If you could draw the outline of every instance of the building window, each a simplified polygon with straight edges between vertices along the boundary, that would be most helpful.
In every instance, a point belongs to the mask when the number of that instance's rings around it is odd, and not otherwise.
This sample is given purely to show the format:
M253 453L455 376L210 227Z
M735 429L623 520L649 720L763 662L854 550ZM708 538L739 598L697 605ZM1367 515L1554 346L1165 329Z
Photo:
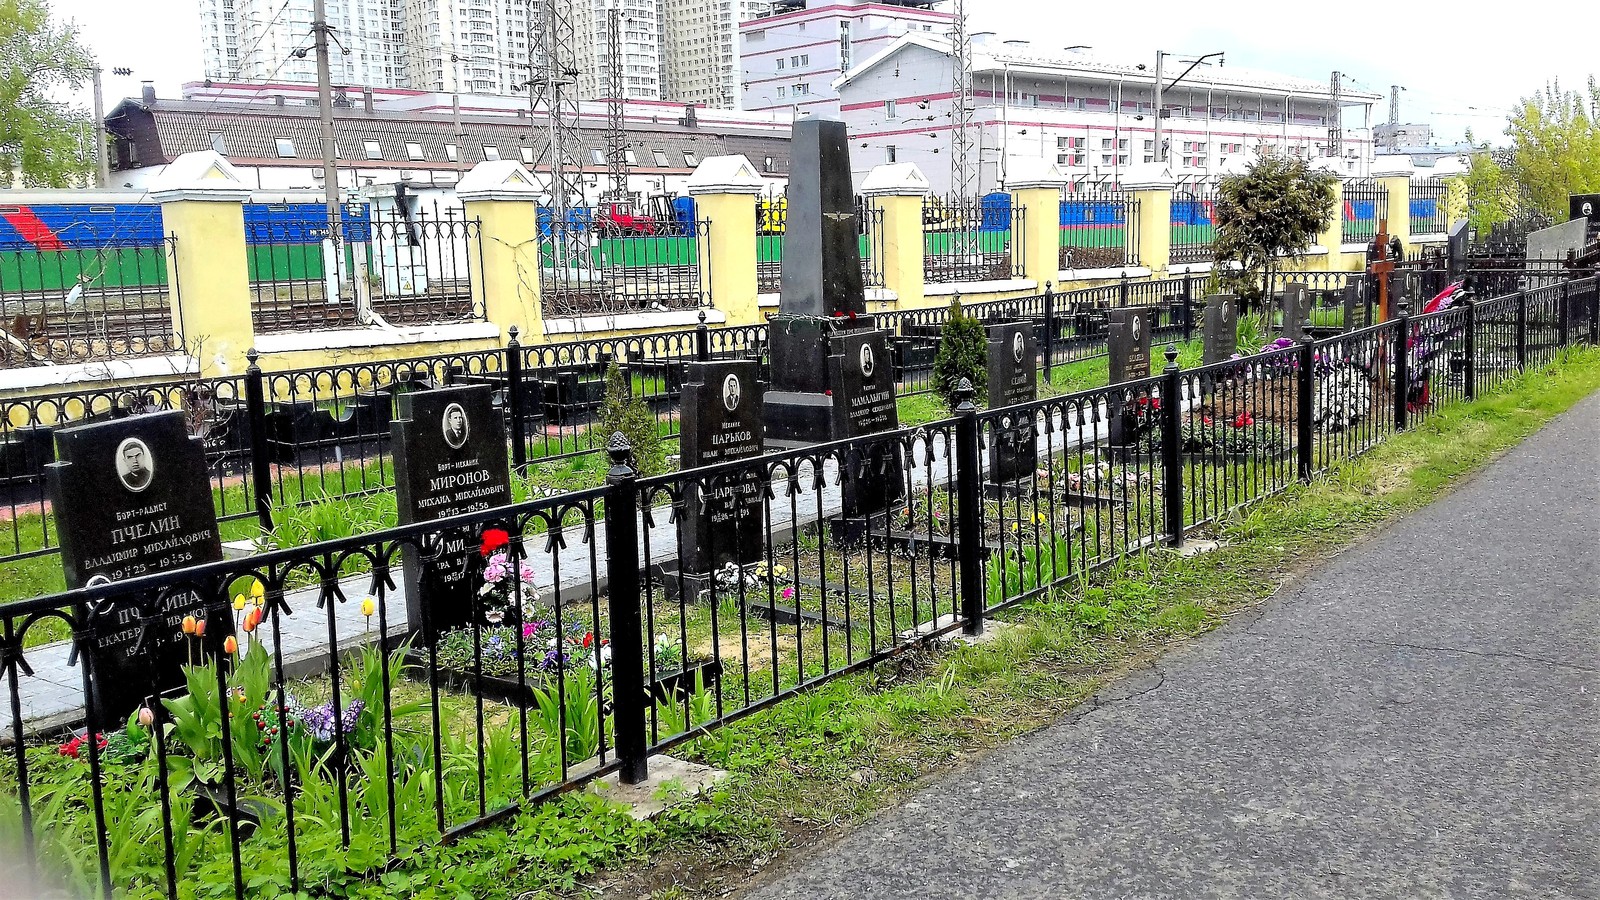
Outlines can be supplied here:
M497 160L501 159L499 150L496 146L488 145L482 145L483 158L487 161Z
M1101 155L1102 165L1113 165L1113 155L1109 153L1104 153Z
M293 158L297 157L297 151L294 143L291 139L283 138L275 138L277 154L280 158Z
M895 100L887 100L885 104L885 117L891 120L897 118L897 104Z
M783 86L779 86L776 90L776 98L782 99L786 97L787 93L787 89Z
M848 71L851 64L851 23L846 20L840 22L840 72Z
M786 61L784 58L780 57L776 60L776 69L780 71L784 69Z
M624 150L624 154L625 162L630 165L637 165L638 163L637 155L633 149L629 148Z
M383 157L381 146L379 142L375 140L363 140L363 147L365 158L371 160L381 160Z
M654 163L657 167L664 168L669 166L669 161L665 150L654 149L651 151Z
M1109 138L1102 138L1101 150L1110 150L1113 146L1113 140Z
M209 136L211 148L220 155L226 156L226 148L223 136L220 132L210 132Z
M1122 154L1118 156L1118 164L1124 166L1129 165L1129 156L1126 154Z
M447 160L451 162L457 162L459 157L459 150L456 144L446 144L445 148Z
M1146 140L1142 143L1144 144L1143 149L1149 151L1153 149L1153 140Z
M886 148L886 163L897 163L897 149L895 145L888 145Z
M797 84L793 87L793 93L797 96L810 94L810 87L808 83L803 83Z
M683 157L685 166L689 168L694 168L698 166L699 162L696 154L691 151L683 151Z
M419 142L405 142L408 160L419 161L425 160L425 155L422 146Z
M606 165L607 159L604 150L596 148L591 148L590 152L592 162L597 165Z
M520 148L520 157L523 164L533 166L534 159L533 152L533 148L524 146Z

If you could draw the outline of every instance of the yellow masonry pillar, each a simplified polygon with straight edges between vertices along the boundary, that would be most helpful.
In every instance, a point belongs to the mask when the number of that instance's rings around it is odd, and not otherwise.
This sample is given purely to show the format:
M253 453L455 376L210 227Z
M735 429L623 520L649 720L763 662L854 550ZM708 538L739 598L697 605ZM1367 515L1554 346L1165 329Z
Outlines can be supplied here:
M926 305L924 260L925 250L922 220L923 202L929 190L929 182L914 163L894 163L875 167L862 182L861 190L871 205L883 211L879 233L871 238L872 251L882 257L876 264L883 273L883 287L898 309L918 309Z
M1131 193L1137 204L1136 218L1138 261L1141 266L1149 269L1153 277L1161 277L1167 272L1170 262L1171 206L1174 183L1168 163L1149 163L1134 166L1127 170L1121 181L1121 187L1126 192Z
M687 180L687 191L694 200L697 220L709 223L709 233L699 246L708 248L709 260L701 260L701 276L709 295L709 305L725 314L725 325L752 325L764 321L757 299L757 253L756 208L757 198L766 191L766 183L743 154L705 158Z
M162 206L163 227L174 240L168 249L168 274L173 326L204 377L243 373L247 365L245 356L253 344L252 295L249 277L242 206L252 192L228 161L212 150L184 154L167 165L151 186L150 196Z
M1388 235L1398 237L1408 258L1414 253L1410 233L1410 182L1414 172L1414 168L1408 156L1383 156L1378 158L1373 167L1373 174L1387 194Z
M487 320L498 328L501 341L507 339L511 326L517 326L523 343L543 340L544 333L540 287L540 258L537 227L537 192L532 174L519 162L510 159L481 162L459 180L456 191L469 221L477 220L481 253L469 254L470 275Z
M1060 269L1060 224L1061 192L1068 180L1051 161L1043 158L1029 157L1015 157L1008 161L1006 187L1013 195L1013 208L1025 209L1020 230L1022 234L1021 246L1025 277L1037 282L1037 291L1042 293L1047 283L1057 282ZM1018 231L1014 217L1013 230Z

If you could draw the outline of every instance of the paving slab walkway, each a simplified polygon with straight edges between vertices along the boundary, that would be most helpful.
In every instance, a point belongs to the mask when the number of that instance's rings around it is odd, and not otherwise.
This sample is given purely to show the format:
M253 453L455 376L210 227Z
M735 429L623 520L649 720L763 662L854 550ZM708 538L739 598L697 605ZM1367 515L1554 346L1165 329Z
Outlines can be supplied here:
M793 860L750 898L917 898L1600 898L1600 394L1558 419L1459 489L1325 564L1263 607L1255 619L1235 622L1110 689L1072 715L929 787L833 845Z

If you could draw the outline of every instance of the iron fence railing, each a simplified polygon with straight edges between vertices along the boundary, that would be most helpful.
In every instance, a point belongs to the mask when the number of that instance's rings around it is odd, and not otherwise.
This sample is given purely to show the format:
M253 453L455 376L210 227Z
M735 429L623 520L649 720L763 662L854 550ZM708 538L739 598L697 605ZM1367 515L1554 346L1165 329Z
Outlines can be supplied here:
M781 196L776 198L760 198L756 201L757 213L757 293L777 293L781 287L782 258L787 208L786 199ZM883 219L884 211L873 197L856 197L855 205L864 288L883 287Z
M1173 192L1171 204L1170 260L1175 263L1192 263L1210 261L1213 256L1212 247L1215 235L1215 213L1217 197L1217 184L1209 182L1181 186Z
M1333 467L1581 341L1595 341L1594 277L1409 316L1325 338L1183 370L1172 346L1147 377L998 409L978 410L959 387L954 416L922 425L647 478L634 474L626 441L610 444L607 484L430 522L93 586L0 606L11 827L9 847L22 893L181 898L197 883L238 899L265 885L307 894L331 880L378 879L403 855L496 823L563 790L615 772L627 784L646 778L653 757L809 688L957 632L980 634L995 614L1097 576L1098 568L1156 547L1181 547L1191 533ZM416 589L465 565L477 586L493 564L512 574L498 591L465 590L458 598ZM115 665L99 641L114 628L127 647L170 648L144 668ZM672 511L694 504L746 504L723 528ZM709 561L707 571L685 571L686 547ZM169 618L175 603L191 616L182 627ZM37 636L66 631L71 640L43 643Z
M174 309L180 307L175 270L177 236L54 240L0 242L0 368L72 363L174 353L184 350L182 335L178 333Z
M1373 179L1351 179L1343 184L1342 229L1342 241L1347 244L1370 244L1376 236L1380 223L1388 218L1388 194L1383 185Z
M1060 238L1059 265L1061 269L1096 269L1138 265L1138 208L1136 199L1127 192L1112 190L1095 190L1064 193L1059 212Z
M627 232L591 223L574 215L564 225L545 217L540 220L541 298L546 319L663 310L695 309L707 305L711 265L709 221L689 219L653 220L647 233Z
M293 332L381 324L443 324L483 320L484 300L474 288L472 272L482 264L480 223L451 208L435 207L349 208L349 218L341 218L341 241L336 248L331 240L326 213L247 218L246 231L253 295L253 321L257 333Z
M1414 236L1444 234L1448 226L1445 199L1445 181L1434 178L1412 180L1409 185L1409 214L1410 234Z
M1008 280L1019 275L1023 262L1024 209L1013 208L1010 194L996 193L981 198L928 196L923 200L924 272L926 282L932 284Z

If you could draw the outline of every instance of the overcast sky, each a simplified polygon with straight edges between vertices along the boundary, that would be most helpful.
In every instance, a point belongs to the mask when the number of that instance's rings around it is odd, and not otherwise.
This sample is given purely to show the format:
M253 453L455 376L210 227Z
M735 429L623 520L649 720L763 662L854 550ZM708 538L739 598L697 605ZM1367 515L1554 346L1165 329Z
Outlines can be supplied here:
M1039 50L1089 43L1095 56L1153 61L1156 48L1185 54L1226 50L1228 64L1325 81L1335 68L1347 74L1346 86L1386 95L1373 121L1385 119L1389 84L1402 84L1401 121L1431 123L1440 142L1458 141L1469 126L1479 140L1500 141L1506 112L1518 99L1557 77L1567 88L1581 88L1600 66L1577 21L1593 13L1586 2L1534 3L1519 15L1500 15L1493 21L1468 5L1406 2L1382 4L1300 4L1252 0L1211 4L1165 0L1087 4L1054 4L1031 0L987 0L971 3L971 30L997 32L1001 38L1028 37ZM177 97L180 83L202 77L197 4L191 0L53 0L57 17L74 19L104 68L130 67L134 77L106 77L107 106L138 93L140 80L154 80L160 97ZM1372 11L1363 23L1352 14L1358 7ZM1340 19L1328 18L1330 9L1340 9Z

